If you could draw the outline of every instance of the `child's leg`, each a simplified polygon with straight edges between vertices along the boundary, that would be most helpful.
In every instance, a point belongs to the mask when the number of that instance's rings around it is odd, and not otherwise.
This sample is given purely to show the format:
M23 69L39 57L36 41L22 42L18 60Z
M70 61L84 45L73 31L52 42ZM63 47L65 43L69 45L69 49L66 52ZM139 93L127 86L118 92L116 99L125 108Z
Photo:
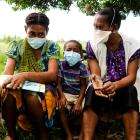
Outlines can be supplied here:
M36 132L36 139L39 140L47 140L48 138L47 128L46 128L44 120L44 112L41 104L37 96L35 96L31 94L26 94L25 99L25 106L27 107L27 111L28 115L29 116L32 123L35 128Z
M16 112L17 114L16 102L15 98L10 94L8 94L2 105L2 116L4 119L5 120L8 131L9 140L11 137L11 140L16 140L16 132L15 132L16 130L15 129L17 116Z
M81 130L80 131L79 140L83 140L83 111L80 119Z
M63 126L66 132L67 136L67 140L72 140L72 135L69 128L68 123L68 121L65 115L65 114L64 110L60 110L60 114L61 120L63 124Z

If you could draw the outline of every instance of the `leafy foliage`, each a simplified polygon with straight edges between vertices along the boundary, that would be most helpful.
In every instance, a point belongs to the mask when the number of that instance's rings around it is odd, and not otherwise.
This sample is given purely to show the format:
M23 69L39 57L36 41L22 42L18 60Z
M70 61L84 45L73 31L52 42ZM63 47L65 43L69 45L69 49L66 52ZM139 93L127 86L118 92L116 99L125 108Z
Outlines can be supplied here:
M28 8L32 8L37 9L43 12L44 10L44 12L48 10L52 7L55 8L59 8L65 10L69 10L70 6L74 3L75 4L79 7L81 11L89 15L93 14L97 11L104 7L109 6L117 7L118 9L122 11L126 14L127 14L131 11L136 15L140 15L140 0L4 0L12 6L14 10L20 10Z
M128 14L131 10L134 14L135 15L140 15L140 1L138 0L77 0L77 4L79 8L80 6L81 11L86 12L88 14L93 14L97 11L103 8L104 7L114 7L126 14Z
M71 0L4 0L8 3L11 4L14 10L16 10L20 9L20 10L28 8L32 8L39 9L41 11L46 11L50 9L50 7L59 8L64 10L68 10L72 3Z

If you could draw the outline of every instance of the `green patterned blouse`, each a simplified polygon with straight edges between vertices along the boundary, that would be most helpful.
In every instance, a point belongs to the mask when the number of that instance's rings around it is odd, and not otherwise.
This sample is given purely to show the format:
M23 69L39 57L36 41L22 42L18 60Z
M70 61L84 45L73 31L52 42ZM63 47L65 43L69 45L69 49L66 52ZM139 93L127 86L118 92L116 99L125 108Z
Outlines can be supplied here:
M51 41L47 40L45 44L43 45L41 53L41 58L38 60L37 61L33 52L33 50L29 45L26 39L25 40L15 41L11 42L10 45L9 49L6 54L7 54L8 57L13 58L16 62L16 68L17 72L21 72L36 71L47 71L48 69L48 63L49 59L53 58L58 59L59 57L59 48L58 44L55 43Z

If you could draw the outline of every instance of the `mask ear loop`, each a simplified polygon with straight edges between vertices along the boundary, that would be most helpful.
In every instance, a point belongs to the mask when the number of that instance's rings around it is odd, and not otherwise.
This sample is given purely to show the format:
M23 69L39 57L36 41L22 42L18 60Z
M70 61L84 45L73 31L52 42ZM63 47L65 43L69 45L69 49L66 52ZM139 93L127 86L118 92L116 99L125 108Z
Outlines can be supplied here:
M38 14L38 19L37 17L38 22L37 20L38 24L40 20L40 14Z
M115 9L113 7L113 16L110 26L111 27L114 21L116 13Z

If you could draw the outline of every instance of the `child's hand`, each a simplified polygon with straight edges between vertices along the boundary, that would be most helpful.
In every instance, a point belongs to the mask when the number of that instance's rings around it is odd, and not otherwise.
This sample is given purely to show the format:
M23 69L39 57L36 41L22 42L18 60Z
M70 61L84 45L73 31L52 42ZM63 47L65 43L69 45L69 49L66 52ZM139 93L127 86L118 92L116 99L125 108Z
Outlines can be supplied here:
M64 108L67 104L67 100L65 96L64 95L59 98L61 99L58 99L57 106L59 108Z
M79 115L82 111L82 102L81 104L78 100L75 105L73 107L73 111L75 115Z

